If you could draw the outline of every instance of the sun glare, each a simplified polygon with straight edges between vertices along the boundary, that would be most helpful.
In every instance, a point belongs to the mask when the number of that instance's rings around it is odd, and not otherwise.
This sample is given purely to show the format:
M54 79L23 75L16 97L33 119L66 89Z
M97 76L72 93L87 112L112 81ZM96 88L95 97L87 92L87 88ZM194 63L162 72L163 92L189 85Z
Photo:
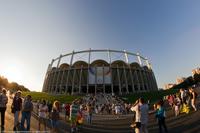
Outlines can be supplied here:
M6 78L7 78L9 82L18 82L16 83L22 82L22 79L23 75L22 77L23 70L22 66L23 66L19 61L18 63L15 59L15 61L11 61L7 62L9 61L4 62L3 66L1 68L1 75L2 75Z
M22 80L22 76L21 71L19 67L20 66L10 66L6 67L3 71L4 71L3 75L10 81L8 82L14 82L12 81L16 82L20 82Z

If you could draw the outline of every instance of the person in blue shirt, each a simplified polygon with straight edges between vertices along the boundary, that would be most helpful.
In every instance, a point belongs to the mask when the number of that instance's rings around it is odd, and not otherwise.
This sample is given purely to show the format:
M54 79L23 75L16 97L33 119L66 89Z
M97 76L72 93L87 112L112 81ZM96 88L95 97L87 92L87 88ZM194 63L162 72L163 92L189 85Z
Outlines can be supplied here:
M161 101L157 103L156 117L158 120L159 129L159 133L163 133L162 126L164 129L165 133L168 133L167 127L165 121L165 111L163 106L163 102Z

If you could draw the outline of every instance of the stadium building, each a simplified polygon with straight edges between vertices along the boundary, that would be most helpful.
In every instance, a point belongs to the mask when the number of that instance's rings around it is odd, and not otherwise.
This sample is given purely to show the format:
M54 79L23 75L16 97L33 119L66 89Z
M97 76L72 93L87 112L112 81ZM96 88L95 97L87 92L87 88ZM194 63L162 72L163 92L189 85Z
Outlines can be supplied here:
M158 90L156 80L150 64L147 59L143 57L138 53L133 53L125 51L114 50L106 49L102 49L96 50L88 49L90 50L78 51L74 51L65 55L61 55L57 58L52 60L48 67L45 78L43 86L43 92L51 93L56 94L65 94L78 95L92 93L94 94L99 93L109 93L119 95L129 94L132 93L149 91Z

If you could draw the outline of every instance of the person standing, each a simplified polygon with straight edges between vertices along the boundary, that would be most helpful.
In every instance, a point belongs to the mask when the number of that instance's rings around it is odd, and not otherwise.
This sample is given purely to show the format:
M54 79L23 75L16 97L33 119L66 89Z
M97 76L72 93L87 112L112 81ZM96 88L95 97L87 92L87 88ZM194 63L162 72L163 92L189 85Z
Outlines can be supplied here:
M21 91L17 91L15 94L11 107L13 108L14 118L14 126L13 130L16 131L17 127L20 123L19 122L19 116L22 108L22 104Z
M163 105L163 101L162 101L158 102L158 104L156 106L157 110L156 111L156 117L158 120L159 129L159 133L160 133L164 132L162 130L162 126L164 128L165 132L166 133L168 133L168 131L165 121L165 111Z
M65 110L65 120L69 120L70 112L70 104L68 103L66 103L64 108Z
M8 102L8 97L6 95L6 91L7 90L3 89L1 94L0 95L0 106L1 120L1 130L4 130L5 116L6 106Z
M31 95L27 95L24 100L23 107L22 106L22 111L21 126L22 130L29 131L30 131L30 127L31 117L31 113L33 109L33 106L32 99ZM26 120L26 128L25 130L24 124Z
M179 91L180 93L181 102L182 104L186 104L186 94L185 90L181 88Z
M52 110L52 106L53 106L51 101L49 101L47 102L48 110L49 115L50 115Z
M193 107L194 111L197 111L196 105L197 93L195 92L193 88L189 88L190 95L191 105Z
M136 101L131 108L132 109L130 110L135 112L135 122L133 127L135 128L135 133L140 133L141 125L141 114L139 100L136 100Z
M46 123L47 119L48 107L46 104L46 102L44 99L41 104L39 106L39 111L38 109L39 115L38 113L39 118L38 129L40 131L41 122L42 123L44 124L44 129L46 132Z
M90 124L92 124L92 118L93 108L91 104L89 104L86 106L87 116L87 122Z
M147 127L148 123L148 114L149 108L148 104L146 104L143 98L140 98L139 101L140 108L141 118L141 127L140 132L143 133L148 133Z
M74 100L76 101L73 101L70 107L70 116L71 130L72 133L78 130L77 127L77 115L80 108L79 109L78 101Z
M56 100L57 101L54 101L52 110L51 115L52 128L52 132L55 133L53 132L57 132L58 128L58 121L60 118L60 102Z

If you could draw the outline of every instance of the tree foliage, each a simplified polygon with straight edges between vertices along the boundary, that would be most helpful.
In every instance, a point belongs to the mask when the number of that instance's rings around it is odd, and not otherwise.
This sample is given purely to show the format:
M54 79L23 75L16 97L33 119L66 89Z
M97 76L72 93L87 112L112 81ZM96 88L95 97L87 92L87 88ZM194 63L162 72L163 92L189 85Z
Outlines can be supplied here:
M170 89L178 89L183 88L187 88L196 84L200 83L200 74L196 74L198 73L194 74L193 76L189 76L185 81L177 85L176 85Z
M19 90L22 91L31 91L29 89L22 85L17 84L19 83L13 82L10 83L7 78L6 78L2 76L0 76L0 86L4 87L5 88L11 92L12 93L13 93Z

